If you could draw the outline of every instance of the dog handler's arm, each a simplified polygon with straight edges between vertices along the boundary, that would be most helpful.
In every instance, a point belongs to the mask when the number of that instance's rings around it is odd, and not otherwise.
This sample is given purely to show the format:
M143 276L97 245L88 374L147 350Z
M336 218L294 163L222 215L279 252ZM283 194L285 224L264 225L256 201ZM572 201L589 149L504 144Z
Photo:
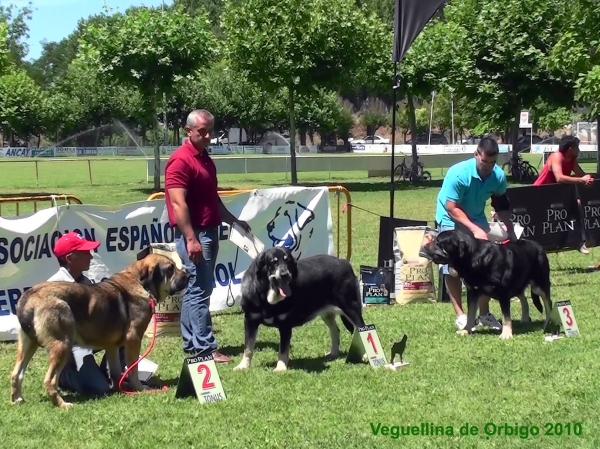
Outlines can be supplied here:
M446 195L446 200L445 205L449 216L456 222L460 223L472 232L478 239L483 237L482 233L486 235L487 239L487 234L470 220L464 211L461 209L459 204L461 199L463 198L466 187L457 177L452 179L445 179L442 187L445 191Z
M505 174L502 174L502 178L500 181L500 187L491 197L491 204L495 211L499 220L505 224L510 240L515 241L517 240L512 219L512 213L509 200L506 194L507 182Z
M231 226L234 222L238 224L247 232L251 231L251 229L247 222L240 220L233 215L226 207L222 201L222 200L219 196L219 201L220 213L222 217L223 221Z
M581 177L577 176L570 176L563 173L560 155L555 153L550 156L551 160L550 161L551 165L550 167L558 183L579 184L586 184L591 177L584 178L582 173ZM578 166L578 164L575 165Z
M186 241L186 249L191 260L195 262L202 260L202 248L194 231L191 222L189 209L185 200L189 178L189 168L185 162L180 159L175 159L172 163L167 165L165 172L165 195L168 195L172 205L175 218L176 224Z

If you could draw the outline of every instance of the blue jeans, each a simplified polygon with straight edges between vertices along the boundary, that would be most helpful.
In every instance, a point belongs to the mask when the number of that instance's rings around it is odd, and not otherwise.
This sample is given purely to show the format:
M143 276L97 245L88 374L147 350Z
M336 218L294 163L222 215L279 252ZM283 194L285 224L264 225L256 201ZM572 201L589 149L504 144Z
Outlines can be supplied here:
M176 235L175 241L177 253L181 259L183 266L190 274L188 285L183 297L180 318L180 324L183 341L183 351L194 354L213 351L217 349L217 343L212 330L212 319L209 309L211 296L213 289L213 274L219 247L218 228L205 230L193 229L202 247L203 260L197 265L189 259L185 238L181 235Z

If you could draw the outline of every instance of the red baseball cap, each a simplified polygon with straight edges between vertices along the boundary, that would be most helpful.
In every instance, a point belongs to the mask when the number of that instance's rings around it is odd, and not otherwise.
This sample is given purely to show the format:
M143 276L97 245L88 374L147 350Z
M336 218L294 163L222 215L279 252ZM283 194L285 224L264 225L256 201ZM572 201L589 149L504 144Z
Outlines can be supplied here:
M88 240L76 232L69 232L60 237L56 243L53 250L56 257L63 257L75 251L90 251L100 247L100 242Z

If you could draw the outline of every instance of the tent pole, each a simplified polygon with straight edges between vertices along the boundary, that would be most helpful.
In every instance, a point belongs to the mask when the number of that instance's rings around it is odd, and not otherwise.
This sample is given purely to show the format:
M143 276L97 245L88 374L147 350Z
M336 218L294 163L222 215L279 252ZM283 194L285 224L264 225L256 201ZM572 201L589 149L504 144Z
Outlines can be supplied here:
M397 62L394 62L393 92L392 101L392 138L391 157L390 180L390 217L393 218L394 216L394 203L395 183L394 179L395 163L395 134L396 130L397 90L399 86L397 79Z

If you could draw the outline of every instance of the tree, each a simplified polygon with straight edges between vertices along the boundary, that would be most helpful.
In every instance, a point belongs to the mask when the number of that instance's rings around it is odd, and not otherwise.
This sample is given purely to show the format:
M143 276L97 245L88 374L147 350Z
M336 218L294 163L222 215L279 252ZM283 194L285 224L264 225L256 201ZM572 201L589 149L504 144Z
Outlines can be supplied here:
M0 76L5 72L7 68L9 63L7 42L8 30L7 24L0 19Z
M250 80L273 92L285 87L288 93L287 104L290 126L291 167L292 185L297 185L295 142L296 126L294 108L297 95L305 95L317 86L338 91L342 85L349 85L363 77L366 70L383 62L381 49L386 48L389 38L385 25L374 15L356 7L355 0L229 0L225 5L222 16L222 26L227 36L227 52L233 68L247 74Z
M28 75L24 69L15 67L7 73L0 77L0 123L12 136L11 140L14 142L14 137L18 135L24 142L28 142L30 136L33 135L39 136L43 129L44 118L43 117L44 94L42 91Z
M485 122L492 128L504 130L512 128L510 143L517 140L519 114L522 109L532 109L539 99L547 101L554 106L570 106L573 96L573 87L562 82L547 66L547 58L556 44L565 24L572 21L565 12L567 3L562 0L508 0L500 2L496 0L464 0L448 4L444 10L445 20L461 28L463 43L453 43L462 47L460 56L466 63L467 70L452 72L452 85L457 88L459 94L475 104L481 116L481 122ZM512 157L517 157L516 146Z
M0 22L6 23L7 44L9 55L11 62L19 66L24 64L24 59L28 52L28 45L23 41L29 37L29 29L26 20L31 18L32 9L31 4L18 10L16 5L12 4L8 6L0 6Z
M146 7L129 9L123 14L113 14L103 23L88 24L81 38L81 57L88 63L95 67L101 77L108 82L120 83L136 88L150 107L153 117L155 137L155 160L154 189L158 191L160 187L160 151L158 135L157 102L164 92L168 97L172 93L175 81L195 71L200 67L209 64L217 53L217 44L210 30L205 13L197 13L192 15L186 14L182 7L169 11Z
M587 109L587 119L596 119L598 125L600 123L600 4L594 0L574 0L565 6L569 20L564 21L562 32L547 61L549 69L554 71L564 84L574 87L574 100ZM598 151L596 172L600 174L600 151Z

